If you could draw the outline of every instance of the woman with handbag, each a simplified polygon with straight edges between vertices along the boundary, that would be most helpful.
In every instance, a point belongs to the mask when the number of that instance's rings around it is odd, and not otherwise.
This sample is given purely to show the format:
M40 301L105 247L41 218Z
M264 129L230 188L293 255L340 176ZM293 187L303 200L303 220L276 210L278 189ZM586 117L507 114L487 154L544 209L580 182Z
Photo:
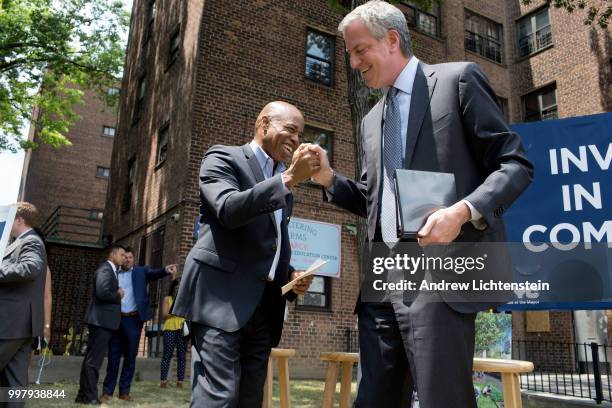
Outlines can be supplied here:
M162 314L164 321L163 332L164 348L161 362L160 383L160 388L167 388L167 379L171 361L175 347L177 352L177 388L182 388L182 383L185 373L186 349L187 337L186 339L184 331L186 324L184 318L175 316L169 313L175 296L178 289L179 281L174 279L170 286L168 296L166 296L163 303Z

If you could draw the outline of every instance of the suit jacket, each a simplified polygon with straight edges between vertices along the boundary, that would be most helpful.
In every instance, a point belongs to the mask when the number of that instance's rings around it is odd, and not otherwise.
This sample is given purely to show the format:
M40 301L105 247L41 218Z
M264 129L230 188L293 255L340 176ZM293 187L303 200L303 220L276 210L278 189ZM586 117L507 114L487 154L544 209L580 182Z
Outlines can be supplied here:
M283 190L279 174L266 180L252 148L248 144L240 147L214 146L205 154L201 167L199 184L202 207L201 214L202 227L199 238L187 257L183 275L172 313L192 321L230 332L236 331L243 327L253 314L262 297L277 247L277 234L274 215L275 210L282 209L280 256L271 289L265 301L267 306L273 347L278 344L282 330L286 298L281 295L281 286L287 283L292 268L289 264L291 253L287 228L293 205L292 195Z
M118 329L120 325L121 315L121 298L118 292L118 280L113 269L108 261L104 261L97 269L94 273L91 301L88 306L85 316L85 323L90 324L112 330Z
M0 339L10 339L31 338L43 335L44 315L44 292L47 264L47 257L43 241L35 231L31 230L17 239L6 248L0 268Z
M510 130L496 102L496 95L477 64L460 62L434 65L419 63L416 74L412 93L408 124L404 168L417 170L452 173L455 177L457 197L468 201L481 213L487 227L480 231L469 222L463 225L461 233L456 241L469 243L488 242L502 242L506 240L505 227L501 217L505 211L528 186L533 176L533 166L527 159L519 135ZM341 175L336 176L332 190L331 201L353 213L367 218L368 240L373 241L380 224L380 204L382 193L382 129L385 95L370 111L363 120L361 126L363 141L362 173L359 181L353 181ZM453 293L445 292L441 296L457 311L472 312L485 309L492 304L452 303ZM506 254L500 253L500 267L505 269L499 276L512 276Z
M149 302L147 287L147 283L160 279L170 274L163 268L152 268L148 266L134 266L131 274L134 297L137 306L137 310L142 321L147 321L153 318L152 308Z

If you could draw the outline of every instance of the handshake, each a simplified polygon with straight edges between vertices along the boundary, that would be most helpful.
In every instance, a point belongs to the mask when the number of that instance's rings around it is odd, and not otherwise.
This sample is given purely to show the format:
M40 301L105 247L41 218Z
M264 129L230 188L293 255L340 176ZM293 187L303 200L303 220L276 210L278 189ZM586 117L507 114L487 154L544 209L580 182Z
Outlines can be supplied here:
M308 143L303 143L294 152L290 166L283 174L283 179L287 187L290 188L299 183L311 179L327 188L333 183L334 173L330 165L327 153L321 146Z

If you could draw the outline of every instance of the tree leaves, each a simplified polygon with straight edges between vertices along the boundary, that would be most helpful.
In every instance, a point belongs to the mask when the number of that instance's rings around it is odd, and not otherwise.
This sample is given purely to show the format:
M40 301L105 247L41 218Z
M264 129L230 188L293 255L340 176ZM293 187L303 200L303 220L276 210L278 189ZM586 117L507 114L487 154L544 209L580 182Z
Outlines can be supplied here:
M129 22L129 14L125 12L121 1L71 0L1 0L0 5L0 150L17 150L16 145L23 149L35 147L36 143L22 139L21 130L29 120L37 132L37 141L57 147L71 144L65 135L78 118L73 112L72 107L81 101L82 89L95 89L108 103L117 99L107 97L107 89L115 84L121 76L125 51L121 36L126 32Z

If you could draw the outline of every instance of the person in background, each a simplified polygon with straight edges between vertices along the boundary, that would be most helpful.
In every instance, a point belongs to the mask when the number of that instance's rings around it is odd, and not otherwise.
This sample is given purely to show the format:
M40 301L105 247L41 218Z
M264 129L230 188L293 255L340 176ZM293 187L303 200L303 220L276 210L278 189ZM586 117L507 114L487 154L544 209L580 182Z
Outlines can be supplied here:
M172 357L176 347L177 363L177 380L176 387L181 389L185 374L186 348L187 339L184 335L183 327L185 323L185 318L174 316L169 313L175 296L178 289L179 281L173 280L169 289L168 296L165 297L162 310L162 316L164 321L163 330L164 347L160 370L160 388L167 388L167 379Z
M119 285L117 273L120 267L125 261L125 249L121 246L115 244L110 247L108 259L102 263L94 273L92 285L91 298L85 317L85 323L88 324L89 334L86 351L81 368L79 388L75 402L83 404L96 405L101 403L98 397L98 388L99 370L108 351L113 332L119 328L121 321L121 302L126 293Z
M3 395L9 388L25 389L28 384L28 369L32 352L31 346L35 338L43 335L44 307L43 301L47 263L47 256L43 240L33 229L37 211L35 206L26 202L18 202L15 218L11 228L11 236L15 239L6 249L0 264L0 396L0 407L9 405ZM14 403L9 406L24 406L24 401Z
M125 254L125 259L117 274L119 285L126 293L121 302L121 312L120 325L113 333L109 344L107 372L103 384L103 394L100 400L105 401L109 400L113 394L119 379L119 399L131 401L130 390L133 377L135 372L136 358L144 322L152 319L153 315L147 292L147 284L171 275L173 279L176 277L177 265L173 264L160 268L153 268L149 266L134 266L134 252L130 247L126 247ZM123 355L123 364L119 378L119 363Z

